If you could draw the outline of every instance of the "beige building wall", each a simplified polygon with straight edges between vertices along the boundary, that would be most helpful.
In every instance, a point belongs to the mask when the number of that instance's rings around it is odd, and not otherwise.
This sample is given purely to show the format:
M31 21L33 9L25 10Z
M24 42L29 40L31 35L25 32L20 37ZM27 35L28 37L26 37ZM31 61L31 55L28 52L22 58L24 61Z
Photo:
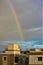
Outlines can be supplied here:
M20 51L6 51L5 54L20 54Z
M7 59L8 61L7 57L8 56L2 56L2 65L7 65ZM6 61L4 61L4 57L6 57Z
M13 48L12 44L9 43L8 46L8 50L13 50Z
M16 44L8 44L8 50L20 50L19 45L15 43Z
M43 55L29 55L29 64L43 64ZM38 57L42 57L42 61L38 61Z
M20 54L20 49L18 44L8 44L8 51L5 51L6 54Z

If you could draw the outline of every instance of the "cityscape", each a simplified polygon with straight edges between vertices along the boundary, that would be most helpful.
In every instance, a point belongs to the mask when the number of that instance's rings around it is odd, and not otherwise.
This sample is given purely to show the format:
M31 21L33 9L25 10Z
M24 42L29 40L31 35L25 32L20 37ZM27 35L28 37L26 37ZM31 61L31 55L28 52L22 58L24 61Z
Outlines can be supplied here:
M0 65L43 65L43 0L0 0L0 62L1 60ZM15 56L17 56L16 58L15 60ZM17 62L17 63L14 62L18 61ZM19 60L22 59L21 61ZM34 56L34 60L33 58Z

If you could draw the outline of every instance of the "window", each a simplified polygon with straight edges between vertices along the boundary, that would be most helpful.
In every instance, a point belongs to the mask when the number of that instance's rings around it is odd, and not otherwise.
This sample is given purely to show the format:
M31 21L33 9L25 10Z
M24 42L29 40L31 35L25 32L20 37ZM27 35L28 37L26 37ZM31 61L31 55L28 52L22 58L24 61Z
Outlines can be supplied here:
M15 57L15 62L18 63L19 58L17 57Z
M42 61L42 57L38 57L38 61Z
M4 61L6 61L6 57L4 57Z

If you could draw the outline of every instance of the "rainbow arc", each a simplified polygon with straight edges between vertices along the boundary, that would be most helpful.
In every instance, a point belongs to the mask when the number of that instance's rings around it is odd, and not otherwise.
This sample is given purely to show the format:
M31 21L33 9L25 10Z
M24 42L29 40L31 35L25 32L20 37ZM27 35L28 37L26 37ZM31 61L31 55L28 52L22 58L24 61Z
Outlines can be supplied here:
M19 18L18 20L18 15L16 13L16 9L13 5L10 0L8 0L9 5L12 12L16 21L17 26L19 34L20 34L21 40L22 41L24 41L23 35L23 31Z

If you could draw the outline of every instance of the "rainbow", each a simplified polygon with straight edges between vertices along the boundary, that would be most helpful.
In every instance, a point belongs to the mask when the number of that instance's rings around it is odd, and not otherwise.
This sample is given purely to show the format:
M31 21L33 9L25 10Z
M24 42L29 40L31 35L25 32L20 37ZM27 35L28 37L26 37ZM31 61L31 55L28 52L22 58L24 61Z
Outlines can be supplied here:
M17 26L21 39L21 41L24 41L23 35L23 31L21 25L21 24L16 13L16 8L14 7L13 6L10 0L8 0L8 2L10 6L12 12L16 21Z

